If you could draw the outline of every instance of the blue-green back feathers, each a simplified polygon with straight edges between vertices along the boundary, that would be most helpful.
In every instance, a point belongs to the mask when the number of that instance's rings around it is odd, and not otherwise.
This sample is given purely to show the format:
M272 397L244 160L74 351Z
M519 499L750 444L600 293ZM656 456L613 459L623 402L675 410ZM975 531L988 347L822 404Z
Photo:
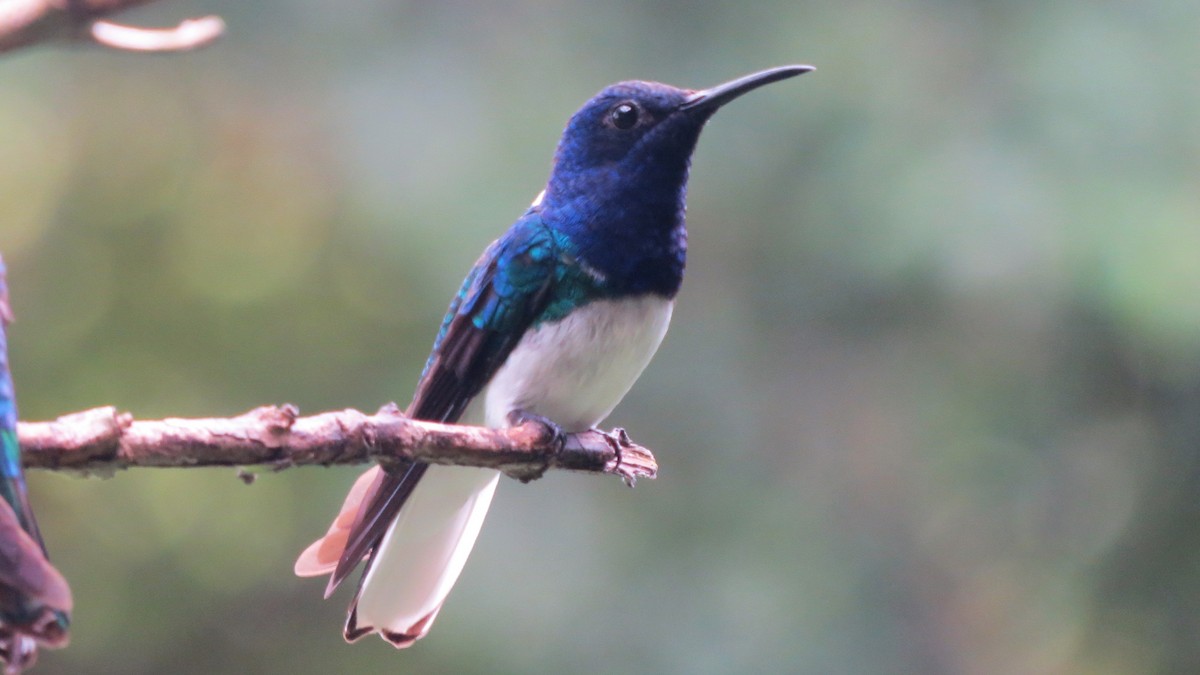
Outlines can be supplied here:
M474 396L482 390L530 328L560 319L574 309L607 294L603 278L580 260L575 243L562 231L545 224L537 207L532 208L484 252L467 276L444 317L407 414L415 419L452 423L457 421ZM374 496L359 515L329 586L336 586L375 545L426 468L422 463L384 473L371 489Z
M22 469L17 430L17 411L14 386L8 363L6 329L10 314L8 306L4 264L0 259L0 452L0 496L5 501L0 506L0 659L12 666L22 668L31 664L36 655L36 643L60 648L67 643L71 593L66 581L47 560L44 545L30 505Z
M607 295L603 277L579 259L577 246L563 231L546 225L536 207L525 214L513 227L484 251L448 308L408 413L415 418L451 421L494 374L527 330L547 321L557 321L577 307Z
M2 452L0 459L0 494L11 506L24 529L40 544L41 540L35 520L28 504L17 436L17 412L14 387L8 362L6 333L9 314L3 264L0 260L0 448Z
M457 421L473 397L482 390L531 326L560 318L576 306L589 300L601 287L599 279L587 273L574 256L572 243L560 232L547 226L534 206L514 226L485 250L452 300L441 325L412 400L406 412L415 419L452 423ZM334 588L375 545L427 467L418 463L386 471L372 488L367 507L359 513L328 589Z

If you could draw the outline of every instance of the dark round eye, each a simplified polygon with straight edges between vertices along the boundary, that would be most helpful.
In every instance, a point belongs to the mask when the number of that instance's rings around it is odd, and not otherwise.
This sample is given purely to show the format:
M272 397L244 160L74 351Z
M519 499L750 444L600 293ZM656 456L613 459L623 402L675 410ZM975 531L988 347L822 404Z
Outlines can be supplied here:
M633 102L623 102L613 107L609 113L609 120L614 127L621 130L626 130L631 128L637 124L639 116L639 109Z

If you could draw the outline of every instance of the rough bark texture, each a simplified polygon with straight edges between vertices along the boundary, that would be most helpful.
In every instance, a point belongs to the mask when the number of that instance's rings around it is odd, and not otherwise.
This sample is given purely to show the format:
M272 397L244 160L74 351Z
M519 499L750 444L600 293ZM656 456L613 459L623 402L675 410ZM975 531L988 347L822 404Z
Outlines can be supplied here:
M259 407L235 418L138 420L109 406L64 416L50 422L23 422L18 426L24 465L31 469L70 470L105 475L130 467L168 467L269 465L276 469L305 465L357 464L369 461L416 460L432 463L497 468L522 481L534 480L550 468L616 474L632 485L638 478L654 478L658 468L651 451L632 443L622 429L609 433L589 431L556 439L549 427L533 422L506 429L441 424L408 419L392 404L372 416L352 409L301 417L293 405Z

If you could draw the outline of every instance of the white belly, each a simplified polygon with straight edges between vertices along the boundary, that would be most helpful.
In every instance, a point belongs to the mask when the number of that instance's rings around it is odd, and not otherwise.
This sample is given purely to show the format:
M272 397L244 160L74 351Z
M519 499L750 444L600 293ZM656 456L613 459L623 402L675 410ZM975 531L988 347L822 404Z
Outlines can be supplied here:
M630 389L657 349L667 330L673 307L672 300L650 296L637 299L605 300L589 303L557 322L544 324L526 333L480 397L485 401L485 425L493 427L507 426L507 415L517 409L547 417L567 432L581 431L595 426L606 417Z
M646 366L667 330L673 303L660 297L635 300L592 302L559 321L527 332L483 393L474 399L459 422L503 428L511 411L522 410L547 417L568 432L585 430L598 424L616 406ZM426 632L463 568L490 504L500 474L496 470L431 465L384 536L365 577L357 602L357 626L410 636L394 643L402 647Z

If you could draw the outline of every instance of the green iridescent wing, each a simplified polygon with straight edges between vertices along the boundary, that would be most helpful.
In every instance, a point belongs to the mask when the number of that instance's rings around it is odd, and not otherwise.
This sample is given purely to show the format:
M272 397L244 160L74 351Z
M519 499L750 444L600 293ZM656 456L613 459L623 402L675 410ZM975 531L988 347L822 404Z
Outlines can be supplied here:
M8 318L7 289L3 276L4 268L0 261L0 451L0 495L11 507L24 530L41 545L41 537L29 503L22 468L17 433L17 413L14 388L7 356L6 327Z
M65 580L49 562L29 500L23 473L17 431L17 412L14 387L8 363L6 329L10 315L8 306L4 264L0 259L0 452L0 496L4 501L0 505L0 658L11 665L28 661L35 653L34 640L52 647L66 644L71 602L70 590Z
M504 362L528 328L538 320L550 304L564 259L564 241L542 223L536 213L528 213L485 251L451 303L406 414L415 419L454 423ZM427 467L423 462L381 473L381 478L368 493L326 593L340 583L377 544Z

